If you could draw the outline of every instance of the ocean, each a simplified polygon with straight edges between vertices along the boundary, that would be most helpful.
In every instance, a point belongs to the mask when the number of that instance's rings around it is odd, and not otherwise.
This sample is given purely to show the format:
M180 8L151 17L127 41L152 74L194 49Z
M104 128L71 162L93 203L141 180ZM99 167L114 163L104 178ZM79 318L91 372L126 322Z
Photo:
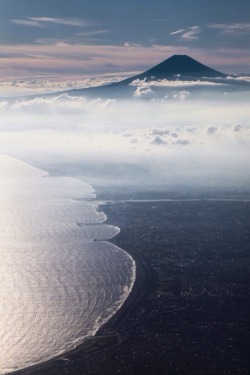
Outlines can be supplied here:
M0 158L0 319L0 374L4 374L49 360L76 347L88 337L93 336L97 331L121 306L132 289L135 278L135 262L127 253L109 242L119 231L117 227L105 224L106 217L95 205L93 188L79 180L67 177L54 177L22 161L2 154Z

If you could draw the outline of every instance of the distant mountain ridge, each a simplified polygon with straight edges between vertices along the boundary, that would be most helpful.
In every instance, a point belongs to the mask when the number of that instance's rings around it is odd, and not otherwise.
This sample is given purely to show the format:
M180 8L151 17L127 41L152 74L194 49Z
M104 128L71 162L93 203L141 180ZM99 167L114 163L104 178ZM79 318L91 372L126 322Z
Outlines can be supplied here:
M114 84L129 84L137 79L146 81L164 79L174 79L181 78L185 79L190 78L198 79L205 78L224 78L228 76L228 75L213 69L186 55L173 55L173 56L165 60L159 64L148 70L135 76L126 79Z

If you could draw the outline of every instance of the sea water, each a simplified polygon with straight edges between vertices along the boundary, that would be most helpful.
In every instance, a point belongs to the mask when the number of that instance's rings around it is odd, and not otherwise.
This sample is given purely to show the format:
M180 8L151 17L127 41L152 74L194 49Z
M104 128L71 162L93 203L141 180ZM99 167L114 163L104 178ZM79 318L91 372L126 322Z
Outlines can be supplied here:
M86 338L95 334L99 327L105 323L122 305L132 288L135 276L135 265L133 260L126 252L106 241L120 232L118 228L104 223L105 215L97 210L89 199L94 197L91 187L76 179L64 177L54 177L19 160L6 156L0 156L0 375L48 360L77 346Z

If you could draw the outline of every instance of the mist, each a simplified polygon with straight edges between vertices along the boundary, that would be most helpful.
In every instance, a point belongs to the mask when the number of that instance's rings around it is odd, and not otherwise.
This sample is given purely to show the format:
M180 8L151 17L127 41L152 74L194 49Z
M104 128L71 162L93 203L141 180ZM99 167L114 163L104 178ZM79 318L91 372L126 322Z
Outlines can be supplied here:
M0 103L0 152L18 158L45 169L52 173L74 175L90 183L117 184L165 185L188 184L213 185L239 185L250 186L250 130L249 91L229 91L224 88L217 91L213 88L208 91L204 88L194 89L190 86L180 87L173 87L160 96L154 95L156 88L138 84L134 89L134 94L131 99L117 100L113 98L89 98L82 96L72 96L68 93L51 96L39 96L28 98L2 99Z

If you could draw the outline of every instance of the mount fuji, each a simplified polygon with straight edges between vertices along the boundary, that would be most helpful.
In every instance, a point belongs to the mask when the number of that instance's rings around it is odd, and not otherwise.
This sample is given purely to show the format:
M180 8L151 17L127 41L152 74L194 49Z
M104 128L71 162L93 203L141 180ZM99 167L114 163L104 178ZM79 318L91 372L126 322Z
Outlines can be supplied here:
M186 55L174 55L159 64L148 70L140 74L124 80L114 84L129 84L138 79L147 81L154 80L160 80L164 79L173 80L180 78L183 80L211 78L225 78L228 76L223 73L213 69Z
M188 87L198 95L201 89L209 94L211 91L219 93L224 92L225 85L230 90L234 91L249 90L250 86L249 82L239 80L222 72L213 69L186 55L174 55L159 64L142 73L125 79L120 81L99 86L78 89L74 89L61 92L59 94L68 94L72 96L78 96L83 95L89 97L114 98L127 98L136 97L136 91L138 86L148 86L144 92L140 97L148 97L148 92L153 94L157 97L162 97L176 89L180 89L182 86ZM47 94L50 96L54 94Z

